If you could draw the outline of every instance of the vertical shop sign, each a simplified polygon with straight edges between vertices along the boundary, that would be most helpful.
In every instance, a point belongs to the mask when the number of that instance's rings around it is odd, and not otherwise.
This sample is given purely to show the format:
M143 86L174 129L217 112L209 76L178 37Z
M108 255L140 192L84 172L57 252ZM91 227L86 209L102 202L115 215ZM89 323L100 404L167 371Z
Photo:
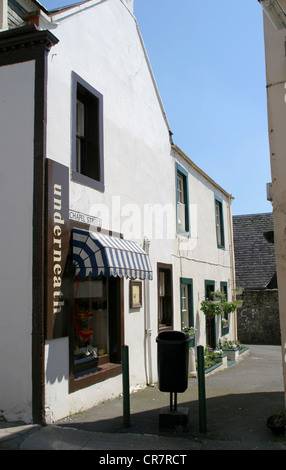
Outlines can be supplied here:
M47 190L47 221L46 225L47 229L46 266L46 339L52 339L62 337L68 334L69 283L69 265L68 261L70 241L69 212L69 168L62 165L54 161L47 159L47 182L46 186Z

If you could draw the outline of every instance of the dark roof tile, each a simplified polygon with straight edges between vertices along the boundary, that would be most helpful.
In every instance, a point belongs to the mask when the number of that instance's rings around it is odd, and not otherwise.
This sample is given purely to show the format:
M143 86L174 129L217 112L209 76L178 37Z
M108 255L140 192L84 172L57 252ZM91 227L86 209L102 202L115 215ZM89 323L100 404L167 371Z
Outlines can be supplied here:
M264 232L270 232L273 228L273 213L266 213L264 214L258 214L233 216L234 249L235 257L236 285L246 288L265 288L271 280L276 270L275 251L274 244L268 242L264 236Z

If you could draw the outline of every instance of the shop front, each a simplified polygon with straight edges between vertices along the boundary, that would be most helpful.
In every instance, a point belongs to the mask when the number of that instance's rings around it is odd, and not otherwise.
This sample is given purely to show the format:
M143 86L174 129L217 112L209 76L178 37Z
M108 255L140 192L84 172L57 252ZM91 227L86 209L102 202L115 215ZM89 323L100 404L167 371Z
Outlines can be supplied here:
M152 279L152 271L148 255L144 251L137 243L123 239L122 237L100 232L81 229L74 227L71 232L72 236L73 297L73 311L74 331L70 341L73 354L71 361L73 365L72 374L71 391L91 381L96 382L104 380L121 372L121 351L124 340L124 298L123 279Z
M121 374L121 353L124 342L124 278L142 280L153 278L149 257L139 244L124 239L121 234L111 233L98 226L85 223L86 218L74 217L75 211L69 211L69 169L49 159L47 165L48 188L47 227L47 252L46 340L50 341L61 338L68 338L69 353L68 394L72 393Z

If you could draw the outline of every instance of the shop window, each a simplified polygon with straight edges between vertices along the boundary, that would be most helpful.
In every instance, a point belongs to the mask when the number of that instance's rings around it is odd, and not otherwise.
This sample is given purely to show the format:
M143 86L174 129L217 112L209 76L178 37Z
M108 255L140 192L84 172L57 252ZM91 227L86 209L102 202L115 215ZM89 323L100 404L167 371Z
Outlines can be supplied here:
M122 343L121 330L121 279L117 277L106 278L102 276L95 278L90 276L83 278L78 275L74 282L73 330L72 347L72 356L71 354L73 377L76 381L89 376L93 377L94 382L108 378L108 371L110 366L121 363L121 349Z
M173 310L172 287L172 267L173 266L159 263L158 266L158 320L159 330L166 329L171 329L173 324Z
M222 200L217 197L215 197L215 214L216 226L217 244L218 248L225 248L224 232L223 213Z
M77 75L73 72L73 130L72 128L73 137L72 178L78 182L92 187L100 191L104 191L104 172L103 149L103 98L101 94L93 88Z
M189 214L188 191L188 174L180 165L176 164L176 188L177 192L176 196L177 210L177 231L181 233L189 232Z
M104 356L109 359L108 323L107 300L107 282L106 278L92 278L90 277L81 279L80 277L76 279L75 286L74 315L74 372L78 371L82 369L90 368L91 364L98 365L98 359Z

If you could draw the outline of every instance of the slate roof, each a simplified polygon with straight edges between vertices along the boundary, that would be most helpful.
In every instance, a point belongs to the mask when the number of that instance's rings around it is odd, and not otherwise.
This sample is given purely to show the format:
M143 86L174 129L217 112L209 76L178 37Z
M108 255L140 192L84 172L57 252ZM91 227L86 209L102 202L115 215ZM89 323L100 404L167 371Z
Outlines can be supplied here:
M233 216L234 251L235 257L236 285L245 288L266 288L275 275L276 269L275 253L274 244L267 242L263 234L274 230L272 213L265 213L263 214L257 214Z

